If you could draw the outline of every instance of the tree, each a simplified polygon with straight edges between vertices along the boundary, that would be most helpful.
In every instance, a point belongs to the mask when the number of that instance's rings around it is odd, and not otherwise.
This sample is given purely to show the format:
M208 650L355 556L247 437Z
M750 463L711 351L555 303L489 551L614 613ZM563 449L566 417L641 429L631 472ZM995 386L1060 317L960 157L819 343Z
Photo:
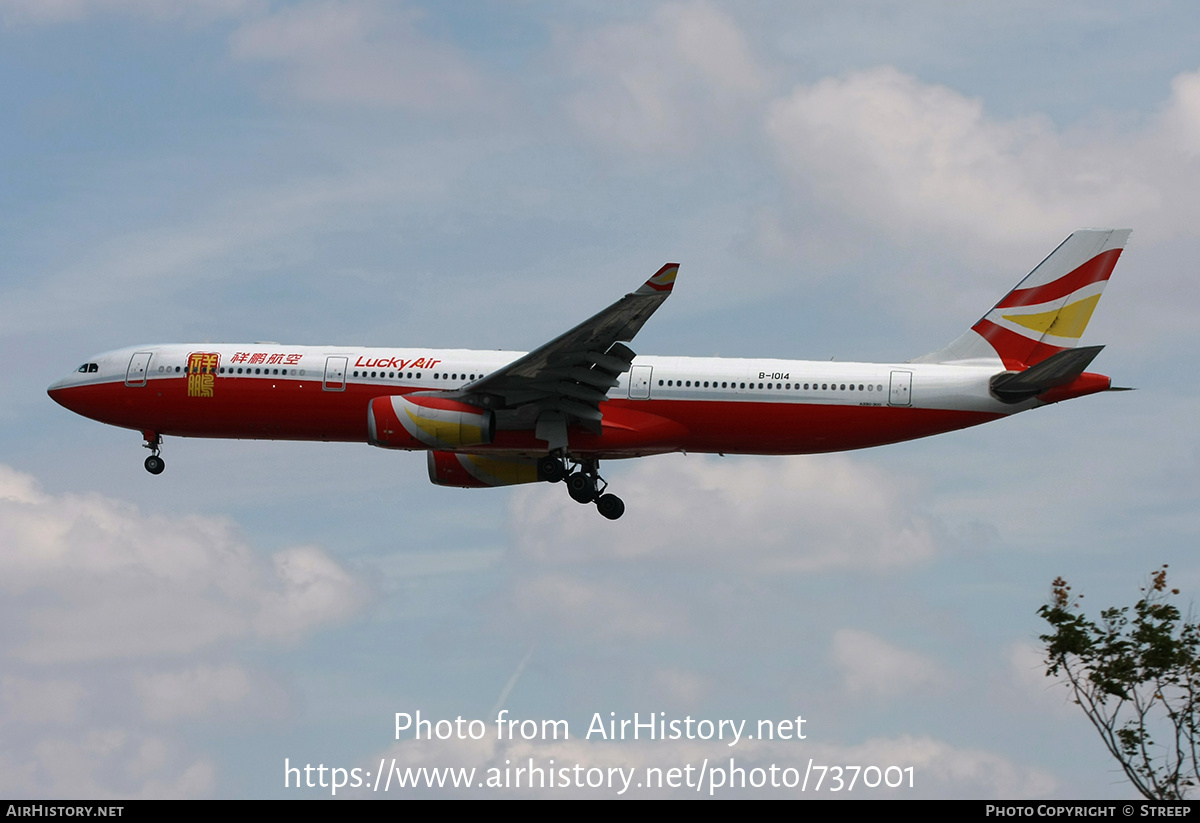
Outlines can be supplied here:
M1084 616L1066 581L1060 577L1053 581L1051 602L1038 611L1054 630L1044 636L1046 676L1065 678L1079 704L1126 775L1144 797L1156 800L1179 800L1200 783L1198 712L1200 708L1200 624L1188 623L1171 600L1180 590L1167 588L1167 565L1153 573L1131 615L1129 607L1104 609L1097 624Z

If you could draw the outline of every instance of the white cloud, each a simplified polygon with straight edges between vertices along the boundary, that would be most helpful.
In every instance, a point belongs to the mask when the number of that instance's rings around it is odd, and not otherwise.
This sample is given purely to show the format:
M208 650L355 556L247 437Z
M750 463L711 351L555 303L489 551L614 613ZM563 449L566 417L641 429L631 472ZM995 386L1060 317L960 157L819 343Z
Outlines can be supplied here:
M0 699L3 703L5 711L0 717L3 722L15 722L25 724L60 724L73 723L78 713L80 704L87 694L86 689L80 684L66 680L33 680L6 675L0 678Z
M513 492L511 515L517 550L535 562L553 564L613 560L667 559L677 562L711 564L749 574L857 568L881 572L929 559L936 549L933 525L915 509L908 481L838 455L721 458L671 455L641 460L620 475L613 489L626 501L626 515L615 523L601 520L592 506L580 506L571 501L561 487L536 486Z
M783 166L821 201L839 203L846 210L902 238L911 232L953 232L993 244L1039 237L1048 225L1066 232L1081 225L1144 225L1149 214L1160 213L1172 182L1161 162L1153 134L1134 138L1095 128L1063 132L1042 116L999 120L987 116L982 100L969 98L945 86L927 84L886 65L800 86L770 106L765 125ZM1173 109L1186 108L1183 99L1190 85L1177 83ZM1200 167L1174 170L1195 176Z
M614 580L596 580L562 574L543 574L523 578L515 582L507 596L509 603L506 612L539 633L552 629L575 637L620 638L641 641L676 634L686 626L685 611L666 597L650 600Z
M230 39L233 58L243 61L259 61L278 65L283 75L279 82L287 95L313 102L381 108L414 109L427 112L482 108L495 91L453 45L434 41L417 31L417 13L379 2L344 2L325 0L282 8L237 30Z
M272 557L275 579L282 584L264 592L260 606L255 615L254 628L262 636L283 639L294 639L304 631L357 611L358 605L353 599L363 593L361 584L317 547L298 547L275 553Z
M835 632L832 643L832 658L836 667L841 671L846 689L852 693L883 697L888 697L934 689L946 682L947 674L935 661L924 655L895 646L869 632L845 628Z
M225 706L243 701L252 693L252 677L242 668L234 664L219 667L201 666L182 671L141 674L135 677L135 683L146 714L151 720L162 721L204 713L211 707L219 705Z
M651 674L649 686L651 693L658 695L665 705L699 705L703 699L709 695L713 688L712 679L689 670L677 667L659 668Z
M779 575L861 568L878 574L930 559L936 551L935 527L916 510L909 483L841 456L723 458L669 455L636 461L609 479L627 505L625 516L616 522L601 519L593 506L581 506L570 499L561 485L514 489L509 507L514 549L527 566L513 581L495 614L500 623L511 622L529 636L558 635L629 644L669 637L678 639L714 629L706 616L715 608L732 608L746 620L759 612L734 605L740 597L761 596L760 581L771 581ZM686 591L663 584L662 576L688 575ZM649 578L638 572L653 564L658 571Z
M8 592L7 604L0 609L8 626L25 628L7 634L8 652L33 662L94 660L189 653L222 640L247 636L288 640L316 626L341 620L358 609L366 588L316 547L282 549L264 564L226 522L190 515L145 515L129 504L97 496L52 496L41 492L32 478L0 466L0 588Z
M767 77L737 25L718 8L707 3L662 5L647 22L613 25L587 34L565 38L560 50L570 53L566 60L584 88L568 99L569 112L585 135L603 142L646 151L670 151L690 146L717 133L729 133L754 120L751 105L762 99L767 90Z
M31 477L16 471L0 463L0 501L8 503L18 503L33 504L45 499L38 488L35 480Z
M1180 153L1190 158L1194 158L1200 155L1200 71L1177 75L1172 81L1170 97L1166 106L1163 117L1164 132L1173 148Z
M196 664L196 652L220 655L238 641L290 642L316 627L341 621L365 603L366 587L316 547L294 547L260 559L226 522L192 515L146 515L131 505L104 497L46 494L31 477L0 465L0 590L5 592L0 619L10 629L0 643L0 657L31 671L51 665L57 677L0 677L0 722L5 730L0 748L0 792L27 796L118 797L198 797L214 792L218 770L208 758L190 753L169 733L159 736L141 729L147 719L170 731L171 724L203 715L277 716L287 694L267 677L233 662ZM180 668L160 668L151 660L182 658L188 662Z
M32 753L20 767L0 757L0 791L12 795L52 797L121 798L180 798L201 797L211 794L215 785L216 769L210 759L187 757L161 738L111 728L94 730L69 738L47 738L37 743Z

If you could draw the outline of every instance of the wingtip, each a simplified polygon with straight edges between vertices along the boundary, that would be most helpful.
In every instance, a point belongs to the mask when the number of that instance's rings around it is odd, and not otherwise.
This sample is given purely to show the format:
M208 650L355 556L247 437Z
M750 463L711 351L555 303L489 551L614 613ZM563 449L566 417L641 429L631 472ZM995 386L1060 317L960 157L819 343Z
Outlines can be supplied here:
M672 291L679 267L679 263L667 263L659 271L645 282L635 293L643 295L650 294L665 294Z

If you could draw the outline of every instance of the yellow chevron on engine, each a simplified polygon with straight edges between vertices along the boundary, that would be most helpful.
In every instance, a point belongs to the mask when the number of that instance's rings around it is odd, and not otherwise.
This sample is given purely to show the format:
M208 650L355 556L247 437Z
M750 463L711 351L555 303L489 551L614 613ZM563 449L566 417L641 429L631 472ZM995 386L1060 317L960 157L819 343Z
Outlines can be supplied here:
M516 484L536 482L538 478L536 465L530 461L508 461L486 457L481 455L468 454L459 456L471 462L474 470L470 472L480 479L487 482L487 478L479 476L478 472L488 475L504 484Z
M456 445L466 442L476 444L482 442L482 427L442 420L431 417L419 417L406 407L405 412L414 425L429 437L436 441L433 445L447 444Z
M1064 306L1060 309L1032 314L1009 314L1001 315L1004 319L1036 332L1060 337L1077 339L1081 337L1100 298L1097 294Z

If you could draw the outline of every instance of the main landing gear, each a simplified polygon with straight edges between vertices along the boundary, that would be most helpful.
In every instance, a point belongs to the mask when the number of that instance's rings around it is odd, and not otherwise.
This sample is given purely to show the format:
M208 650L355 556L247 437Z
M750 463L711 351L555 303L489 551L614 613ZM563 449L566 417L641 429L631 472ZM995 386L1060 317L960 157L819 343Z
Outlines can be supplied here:
M594 503L601 515L610 520L616 520L624 514L625 508L624 502L614 494L605 493L608 484L598 475L598 461L594 459L575 461L577 468L572 470L564 460L554 455L548 455L538 460L537 466L539 479L549 482L560 482L565 480L568 492L572 499L581 504Z
M144 462L145 469L150 473L154 475L161 474L165 468L165 461L159 456L162 437L155 432L148 431L142 433L145 439L144 448L150 449L152 453Z

